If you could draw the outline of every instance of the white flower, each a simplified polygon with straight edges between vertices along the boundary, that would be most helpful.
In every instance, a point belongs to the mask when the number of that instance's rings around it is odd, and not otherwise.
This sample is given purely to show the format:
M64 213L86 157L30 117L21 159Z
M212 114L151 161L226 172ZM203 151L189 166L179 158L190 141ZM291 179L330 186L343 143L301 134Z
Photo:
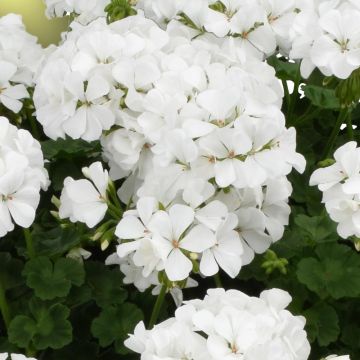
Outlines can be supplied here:
M77 16L77 21L85 24L95 19L95 18L105 16L105 8L110 2L110 0L45 0L46 6L46 13L48 17L62 17L69 13L75 13Z
M10 81L14 84L24 84L26 87L34 85L34 80L43 60L45 53L44 49L38 44L36 37L29 34L26 31L20 15L10 14L0 18L0 60L11 64L15 66L16 71L12 76Z
M360 36L357 25L360 16L360 12L356 10L339 12L341 10L331 10L320 18L319 22L324 34L315 40L311 52L311 58L315 65L317 66L327 75L333 74L339 78L346 79L354 70L360 66L360 55L359 50L360 40Z
M183 306L177 309L175 316L157 325L153 329L147 330L142 322L137 325L134 332L125 342L125 346L140 354L142 359L179 359L183 358L197 360L251 359L280 360L288 359L297 360L306 360L310 352L310 346L304 330L305 320L302 316L294 316L285 309L291 300L289 294L283 290L275 289L262 292L260 298L250 297L238 290L209 289L204 300L197 299L185 302Z
M202 138L199 143L202 150L202 156L207 158L209 162L209 167L212 164L214 170L215 180L220 187L226 187L236 182L236 180L242 175L237 171L241 165L242 160L240 159L250 151L252 147L252 144L250 138L242 132L227 128L221 128L206 137Z
M144 277L148 277L155 269L162 270L163 266L162 262L152 242L152 233L150 229L150 224L154 216L158 209L158 203L155 198L149 197L139 198L137 203L136 212L132 211L125 213L123 218L116 227L115 235L122 241L117 247L117 253L120 258L124 258L130 254L134 253L132 259L135 265L142 268L142 273ZM133 240L128 242L125 240Z
M29 358L24 355L20 354L15 354L1 353L0 356L0 360L9 360L37 360L34 358Z
M326 360L331 360L329 359L336 360L350 360L350 359L349 355L344 355L340 356L336 355L330 355L323 359Z
M44 161L39 142L34 139L28 131L24 130L18 130L15 126L11 125L6 118L0 116L0 237L4 236L8 232L14 230L14 223L26 228L30 227L35 218L35 212L40 200L40 192L41 188L46 189L48 184L48 177L47 172L44 167Z
M360 192L359 188L360 184L360 150L357 146L357 143L352 141L345 144L336 150L334 154L335 163L325 168L315 170L310 179L310 185L317 185L319 189L323 194L322 200L331 219L338 223L337 230L339 234L342 238L347 238L353 235L360 236Z
M37 45L37 39L33 36L27 33L19 15L10 14L0 18L0 104L17 114L21 109L23 105L21 100L30 97L26 87L33 86L35 76L43 59L44 51L38 43Z
M187 278L193 267L191 260L185 255L183 250L196 253L201 253L215 244L215 236L209 229L202 225L197 225L188 231L187 230L193 223L195 214L192 208L182 205L176 204L170 208L168 212L163 211L159 211L154 215L149 224L149 228L153 233L152 241L156 250L163 261L166 274L171 281L179 281Z
M233 214L229 214L225 220L218 228L216 232L216 242L213 247L203 252L200 264L200 269L201 273L207 276L212 276L218 273L220 266L230 277L235 278L240 271L242 265L242 261L241 257L243 253L243 248L238 233L234 230L238 223L237 217Z
M335 163L328 167L315 170L310 179L310 185L317 185L320 191L326 191L335 185L340 183L344 184L342 187L346 193L353 194L357 193L359 191L360 179L360 150L357 146L356 142L352 141L347 143L336 150L334 154Z
M10 83L11 79L17 71L17 67L13 64L5 61L0 61L0 102L6 107L15 113L17 113L21 110L22 106L21 100L28 97L29 95L24 85L20 84L13 86Z
M107 201L107 195L106 193L109 179L107 170L103 170L101 162L97 162L92 164L89 168L83 168L84 175L92 181L83 179L81 180L75 180L68 176L64 181L64 187L60 198L61 204L59 211L60 218L65 218L69 217L72 222L79 221L84 223L91 228L98 224L103 219L108 208Z

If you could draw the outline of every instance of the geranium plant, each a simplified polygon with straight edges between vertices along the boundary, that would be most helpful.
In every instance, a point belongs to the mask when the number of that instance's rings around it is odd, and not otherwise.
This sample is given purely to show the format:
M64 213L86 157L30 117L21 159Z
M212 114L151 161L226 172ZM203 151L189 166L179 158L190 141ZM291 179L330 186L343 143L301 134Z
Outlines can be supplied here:
M59 44L43 49L35 37L27 33L19 15L11 14L0 18L0 339L0 359L89 360L93 359L192 360L347 360L360 358L359 342L360 290L360 155L358 140L360 85L360 6L356 0L138 0L45 0L47 17L69 16L71 21Z

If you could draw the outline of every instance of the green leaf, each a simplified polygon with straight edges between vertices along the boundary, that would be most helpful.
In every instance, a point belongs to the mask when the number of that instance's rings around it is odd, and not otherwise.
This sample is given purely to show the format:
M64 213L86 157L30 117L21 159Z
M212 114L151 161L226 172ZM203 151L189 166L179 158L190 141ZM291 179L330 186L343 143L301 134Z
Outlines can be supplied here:
M54 304L50 306L47 304L33 298L30 302L29 309L30 307L31 316L19 315L14 318L10 324L9 329L9 341L20 347L27 348L31 342L39 351L50 347L54 349L59 349L71 342L72 338L72 328L70 323L67 319L71 311L65 306L61 304Z
M50 160L62 158L73 159L75 155L77 157L85 156L91 153L100 151L100 147L99 142L87 142L81 139L75 140L68 138L65 139L47 140L41 143L42 148L45 158Z
M272 56L267 60L268 64L275 68L276 74L277 77L282 80L290 80L295 81L297 74L299 66L299 65L295 63L291 63L287 61L283 61L276 57L277 56Z
M54 349L59 349L72 341L72 328L71 323L66 319L69 317L70 311L67 307L61 304L55 304L48 308L37 308L36 311L33 311L37 321L37 330L33 338L33 342L37 349L41 350L50 347Z
M16 345L20 347L25 348L29 345L32 339L36 332L36 322L32 319L27 316L22 315L18 315L11 321L8 332L9 337L9 341Z
M3 290L7 290L15 287L23 283L23 279L21 275L21 272L23 268L23 264L21 260L13 259L9 253L0 253L0 282Z
M300 214L295 217L295 221L296 225L300 228L300 232L305 236L309 238L312 242L317 243L334 242L338 240L338 236L336 230L336 224L325 214L321 216L315 216L311 217L301 214Z
M350 248L344 245L335 244L319 245L316 250L317 258L312 257L303 259L298 263L297 272L297 276L300 282L304 284L311 290L315 292L322 298L329 296L338 299L345 297L356 297L360 295L360 256Z
M307 319L307 323L306 328L310 342L317 340L320 346L327 346L331 343L337 340L340 333L339 323L339 319L337 314L333 307L326 304L318 304L309 309L305 311L304 315Z
M48 256L61 255L67 252L71 249L79 245L80 241L80 235L75 227L70 226L65 228L58 226L48 231L44 231L41 227L35 226L32 232L33 241L35 246L35 251L37 255L41 256Z
M312 104L318 107L325 109L329 109L336 110L340 109L340 103L335 93L335 90L331 89L327 89L321 86L311 85L305 85L303 89L305 96L310 100Z
M134 329L137 323L143 319L143 315L140 309L133 304L125 303L124 304L105 308L93 322L91 328L92 334L98 339L101 346L106 347L115 342L115 348L118 353L125 354L129 351L124 347L123 342Z
M53 264L52 261L45 257L39 257L29 261L26 265L23 273L26 277L26 282L28 286L34 289L36 296L43 300L48 300L65 296L69 293L72 284L76 286L81 286L84 281L85 273L81 264L74 260L66 258L62 258L58 260Z
M117 268L113 270L101 263L97 262L88 261L85 265L87 279L86 281L89 286L92 290L93 297L99 307L106 307L112 305L117 305L121 304L125 301L127 297L127 293L123 286L123 276Z

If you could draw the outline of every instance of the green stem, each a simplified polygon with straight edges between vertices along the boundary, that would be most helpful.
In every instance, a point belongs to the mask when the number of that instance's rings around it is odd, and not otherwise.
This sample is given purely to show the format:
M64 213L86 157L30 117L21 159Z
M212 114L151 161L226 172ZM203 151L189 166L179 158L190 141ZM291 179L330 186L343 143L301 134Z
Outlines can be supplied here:
M164 301L167 289L166 285L162 285L161 291L160 292L155 303L151 316L149 324L149 329L153 328L153 327L156 323L158 319L160 312L162 306Z
M108 210L111 215L116 219L121 219L122 215L121 209L120 211L116 206L109 202L108 203Z
M4 322L6 329L8 329L11 319L10 311L6 298L5 290L1 282L0 283L0 308L1 312Z
M294 87L293 92L291 95L287 116L289 125L290 124L292 123L292 119L295 108L296 103L298 98L298 90L300 83L301 80L300 63L299 63L297 71L296 76L294 83Z
M330 154L340 131L340 128L344 121L347 115L348 109L343 109L345 110L341 110L334 126L332 132L328 141L325 147L322 155L322 159L327 159Z
M321 108L317 108L314 111L310 112L310 111L306 113L302 116L295 120L292 125L297 126L297 125L301 125L307 122L307 121L311 120L315 117L320 113L322 109Z
M290 95L288 85L286 80L282 80L282 83L284 90L285 97L287 109L289 107L290 103Z
M111 181L109 184L108 191L108 195L109 193L110 198L114 203L114 204L117 208L122 209L122 207L119 200L117 195L115 186L113 182Z
M217 288L223 288L223 286L219 273L218 273L214 276L214 280Z
M27 119L29 122L31 128L31 132L34 138L40 140L40 133L35 119L32 115L32 111L31 108L27 108L26 111L26 115Z
M29 229L23 229L25 239L26 243L27 253L29 258L32 259L35 257L35 253L33 241L32 236Z
M37 352L35 348L32 343L32 341L26 349L26 356L28 357L32 357L36 356Z
M347 125L347 132L350 140L354 140L354 134L352 122L352 115L350 111L349 111L347 115L346 121Z

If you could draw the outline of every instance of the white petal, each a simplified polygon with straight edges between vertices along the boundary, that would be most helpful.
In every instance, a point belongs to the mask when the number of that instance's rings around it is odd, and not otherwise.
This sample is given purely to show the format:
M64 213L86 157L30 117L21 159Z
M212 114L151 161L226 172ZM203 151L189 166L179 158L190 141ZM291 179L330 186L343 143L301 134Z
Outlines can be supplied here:
M211 250L209 249L203 252L200 264L200 271L203 275L208 276L212 276L218 273L219 269L219 267L217 263Z
M99 192L95 188L93 184L90 181L83 179L77 180L69 184L66 188L67 193L70 199L76 203L88 203L94 201L101 201Z
M222 161L217 161L215 164L215 176L216 182L221 188L225 188L232 184L236 179L236 176L234 168L233 163L234 160L227 159Z
M35 218L35 209L29 205L23 202L18 201L14 198L13 200L8 200L7 204L12 217L17 224L25 228L26 228L30 227L33 222Z
M175 204L177 205L172 206L169 211L169 215L171 220L173 229L173 233L175 240L178 240L180 237L189 226L193 223L195 214L193 209L191 207L183 205Z
M86 97L89 102L93 101L102 97L109 93L110 89L109 83L102 77L97 75L93 75L95 76L91 77L88 83L86 91Z
M191 271L193 266L191 261L178 249L174 249L168 258L165 263L165 271L170 281L178 281L185 280L189 275Z
M180 247L189 251L193 252L200 253L207 249L211 248L216 242L215 236L213 232L203 225L196 225L180 242Z
M145 228L138 218L134 216L125 216L119 223L116 228L115 235L121 239L137 239L145 236Z

